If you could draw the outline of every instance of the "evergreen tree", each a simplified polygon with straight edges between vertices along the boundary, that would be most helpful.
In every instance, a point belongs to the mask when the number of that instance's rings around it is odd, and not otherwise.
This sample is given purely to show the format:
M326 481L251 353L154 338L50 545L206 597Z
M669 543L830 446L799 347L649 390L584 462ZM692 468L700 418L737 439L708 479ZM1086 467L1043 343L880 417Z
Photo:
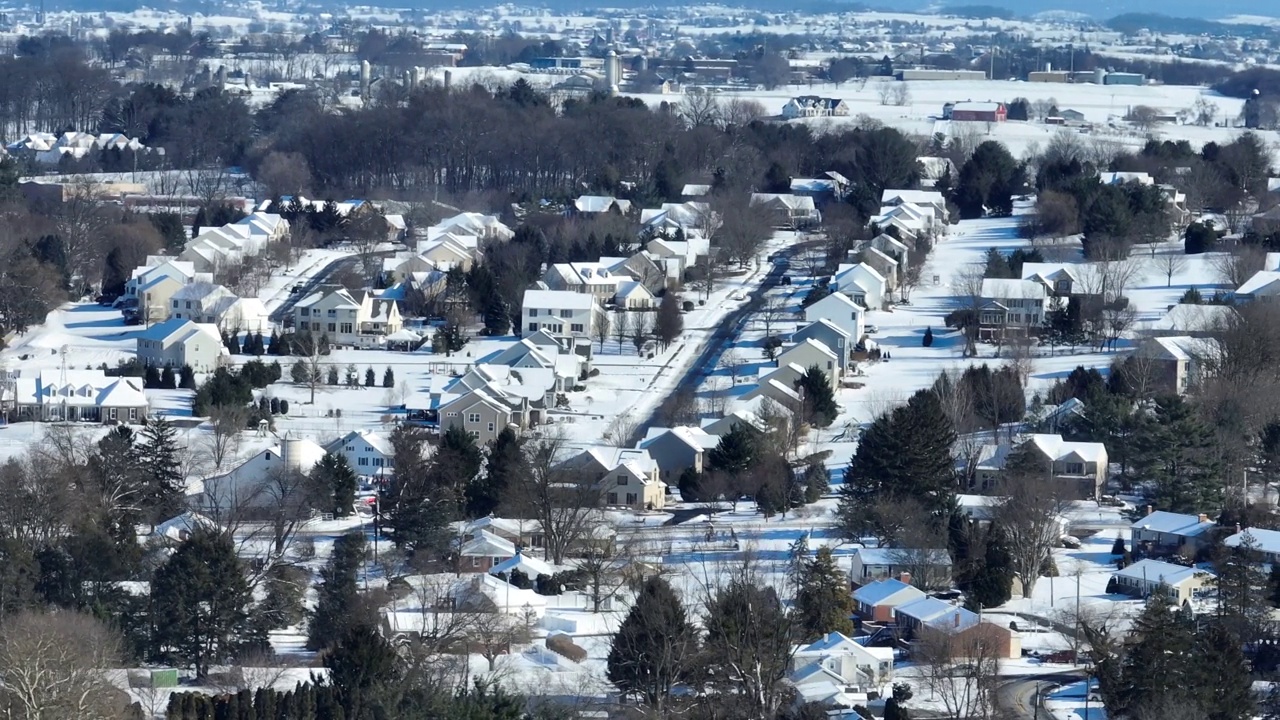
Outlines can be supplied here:
M655 327L655 332L664 352L675 339L683 333L683 318L681 312L681 300L679 295L672 291L667 291L661 299L658 310Z
M840 413L828 375L815 365L808 368L805 374L797 382L797 388L802 392L804 407L805 421L816 427L829 427Z
M932 331L931 326L927 327L923 337L922 343L923 347L931 347L933 343L934 339Z
M814 558L805 564L799 579L799 587L795 601L799 638L802 642L819 638L833 632L852 635L854 628L852 620L854 609L850 588L843 572L836 566L830 547L821 547Z
M237 355L241 354L241 349L238 335L231 333L226 336L224 343L228 351L232 355Z
M336 690L343 717L355 719L370 718L395 717L394 708L389 706L389 691L395 688L403 673L399 654L378 632L373 624L359 624L348 627L336 638L336 642L323 661L328 672L327 683Z
M1212 429L1182 396L1171 395L1155 398L1153 416L1140 421L1134 442L1135 468L1139 476L1155 483L1154 505L1164 510L1183 513L1196 513L1220 508L1222 500L1221 464Z
M273 327L270 339L270 344L267 349L271 355L282 355L282 346L280 337L277 331Z
M376 376L374 371L371 366L366 369L364 383L365 387L375 387Z
M157 415L148 419L141 432L141 450L139 457L142 474L146 486L145 512L150 522L161 522L176 515L181 511L185 498L185 479L183 475L176 429L162 416Z
M326 379L326 383L331 386L337 386L339 383L339 373L336 366L331 365L328 369Z
M160 373L159 382L160 389L172 390L177 388L177 380L174 372L171 366L166 365Z
M1119 714L1127 710L1135 712L1145 707L1157 707L1162 700L1171 700L1189 706L1194 706L1196 666L1202 661L1193 653L1195 641L1192 625L1171 605L1166 592L1153 592L1144 611L1134 622L1130 631L1130 644L1122 662L1123 689L1115 700L1122 703L1124 707L1113 707L1113 702L1107 702L1108 711Z
M364 562L367 545L363 534L358 531L351 531L336 540L328 563L320 572L320 581L317 586L317 602L308 622L307 648L314 650L323 649L353 628L363 625L374 625L368 609L360 599L357 583L357 575Z
M332 512L339 517L347 517L353 513L356 493L358 486L357 477L344 456L330 452L325 454L312 470L311 477L314 487L324 489L332 498Z
M473 518L484 517L496 511L508 488L513 487L518 478L530 471L519 436L509 426L502 430L489 448L484 473L473 478L466 486L466 516Z
M821 460L810 461L806 468L804 474L804 499L807 504L816 502L829 491L831 482L830 474L825 465Z
M1123 537L1118 534L1111 550L1111 555L1121 556L1125 555L1127 551Z
M691 661L697 650L697 632L687 618L683 604L663 578L652 575L645 583L614 637L607 659L607 677L625 696L633 696L655 711L657 716L663 716L672 688L689 676Z
M1222 625L1239 638L1259 637L1267 624L1271 609L1268 594L1268 579L1261 568L1264 558L1257 541L1247 529L1237 547L1220 547L1218 557L1214 565L1215 575L1214 583L1217 589L1217 615Z
M385 388L393 388L395 385L395 378L394 373L391 367L387 366L383 375L382 382L382 386Z
M225 663L233 657L249 627L247 608L252 598L243 567L227 535L197 529L156 572L152 581L153 655L157 660L172 657L194 666L197 677L204 678L211 664Z
M403 425L392 434L392 442L395 450L393 479L385 499L387 523L393 539L398 547L407 547L428 557L434 553L444 555L451 539L447 524L455 519L465 507L465 488L481 469L482 455L470 434L453 425L442 435L438 448L428 461L422 457L425 433Z
M971 610L977 611L983 608L998 607L1009 601L1012 593L1012 584L1015 576L1006 540L998 526L993 523L987 529L981 561L966 589Z
M789 671L795 623L773 589L750 578L739 576L722 586L708 604L704 621L706 668L708 675L721 692L739 694L746 705L743 709L743 717L774 717L780 709L784 696L782 680ZM734 668L752 668L749 673L738 673Z
M161 384L161 378L159 368L150 365L145 368L143 378L143 386L147 389L151 389L160 388Z
M726 473L733 477L737 477L748 471L756 461L759 455L759 440L757 431L743 423L737 423L731 427L730 431L722 436L716 446L706 453L706 463L709 470L718 470Z
M188 365L184 365L180 370L179 388L193 391L197 389L194 372L192 368Z
M1223 626L1209 624L1202 628L1197 635L1195 658L1192 671L1200 693L1199 704L1208 720L1248 720L1255 716L1256 705L1252 689L1251 668L1243 652L1241 638Z

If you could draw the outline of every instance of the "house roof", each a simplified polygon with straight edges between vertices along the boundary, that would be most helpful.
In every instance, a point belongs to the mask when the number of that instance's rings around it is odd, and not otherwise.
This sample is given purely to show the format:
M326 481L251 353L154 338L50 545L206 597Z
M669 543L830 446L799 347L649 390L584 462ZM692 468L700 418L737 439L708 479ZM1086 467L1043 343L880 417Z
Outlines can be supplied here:
M1050 283L1063 278L1078 282L1077 268L1079 264L1071 263L1029 263L1022 264L1022 280L1029 280L1038 278Z
M390 440L390 436L382 432L365 429L361 429L349 433L328 444L327 449L331 452L337 452L349 442L359 441L365 443L375 451L386 456L394 455L394 449Z
M833 311L842 308L859 312L865 312L864 308L841 292L834 292L805 308L806 319L812 315L816 320L818 315Z
M688 197L693 197L702 196L708 194L711 189L711 185L703 184L686 184L682 189L681 196Z
M693 449L703 451L715 448L719 443L719 437L707 433L699 427L687 426L677 426L670 428L651 428L645 439L640 444L639 448L648 448L661 437L669 435L679 440Z
M775 193L753 193L750 198L750 205L778 203L790 210L813 210L815 207L813 198L809 196Z
M516 554L507 560L495 566L489 570L490 574L508 573L514 569L520 569L529 579L534 579L541 575L551 576L555 574L556 570L554 566L540 559L528 555L517 549Z
M942 193L937 191L901 189L884 189L881 196L881 206L906 202L918 204L929 204L945 207L946 201Z
M911 564L919 565L925 562L939 566L951 566L950 554L944 549L926 549L880 548L856 548L852 557L859 558L864 566L898 566L904 564L904 556L909 553Z
M202 301L206 298L213 296L233 295L230 290L221 285L202 282L193 282L186 285L177 291L171 296L171 300L188 301Z
M914 600L924 596L924 592L897 579L890 578L867 584L861 587L853 593L853 599L857 602L872 606L878 605L900 594L904 595L899 600L904 602Z
M1246 534L1251 536L1258 551L1270 554L1280 554L1280 531L1262 529L1258 528L1246 528L1244 531L1231 535L1222 542L1229 547L1240 547L1244 542Z
M569 291L543 290L535 290L531 289L524 292L521 306L525 308L548 309L584 310L589 310L597 305L594 296L589 293L580 293Z
M1199 338L1187 336L1170 336L1151 339L1159 349L1160 353L1174 360L1185 361L1216 357L1221 347L1217 340L1210 338Z
M986 278L982 280L981 291L981 297L992 299L1044 299L1046 291L1043 285L1031 280Z
M155 341L167 344L173 341L181 342L193 336L202 334L215 342L221 343L221 335L215 325L194 322L184 319L172 318L152 326L139 334L138 340Z
M484 530L476 530L471 539L463 543L459 551L462 556L469 557L480 557L509 558L514 557L517 551L513 543L499 536Z
M836 325L826 318L820 318L798 329L792 336L793 339L801 335L807 336L810 333L816 332L820 329L830 331L847 340L851 338L850 334L842 328Z
M51 370L30 378L19 377L15 383L15 397L18 404L63 405L82 407L146 407L148 403L142 384L142 379L134 377L109 377L97 370Z
M995 112L1003 107L1003 103L995 102L976 102L968 101L956 103L953 107L953 111L991 112Z
M1208 305L1180 303L1173 306L1159 319L1150 323L1146 329L1165 331L1207 331L1226 326L1240 315L1235 309L1227 305Z
M620 212L626 213L630 210L631 202L627 200L620 200L610 196L600 196L584 195L577 198L574 202L574 207L578 212L587 213L600 213L609 211L616 206Z
M922 624L940 628L963 629L976 625L980 620L977 614L963 608L932 597L925 597L900 605L895 610L895 615L905 616L914 619Z
M1059 434L1033 434L1029 441L1048 457L1054 460L1059 460L1074 454L1086 462L1103 462L1106 458L1106 449L1102 443L1065 441Z
M779 361L791 354L802 349L806 349L818 352L833 361L837 361L839 358L825 343L811 338L805 338L799 342L779 354Z
M1114 573L1114 576L1165 584L1175 587L1200 575L1212 575L1205 571L1192 567L1183 566L1152 559L1143 559L1124 568Z
M1269 289L1280 281L1280 271L1272 270L1263 270L1255 273L1234 291L1238 295L1250 295L1255 294L1265 289Z
M1186 537L1195 537L1207 532L1217 525L1211 521L1200 521L1200 516L1162 511L1156 511L1130 524L1132 529Z
M584 449L583 454L588 456L609 472L624 464L630 464L643 475L652 472L657 466L647 450L642 448L620 448L612 446L598 445Z

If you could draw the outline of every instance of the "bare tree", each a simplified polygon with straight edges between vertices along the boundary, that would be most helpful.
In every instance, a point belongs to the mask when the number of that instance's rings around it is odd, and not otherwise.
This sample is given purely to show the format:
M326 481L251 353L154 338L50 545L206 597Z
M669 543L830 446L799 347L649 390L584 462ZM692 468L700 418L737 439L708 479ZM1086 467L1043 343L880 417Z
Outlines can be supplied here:
M221 470L226 460L238 451L241 437L248 421L248 409L240 406L220 405L210 409L210 433L208 439L208 452L215 471Z
M1157 124L1160 111L1150 106L1144 105L1135 105L1130 110L1125 119L1131 123L1140 130L1145 132L1150 130Z
M387 241L389 237L390 225L382 213L371 210L357 213L346 225L345 234L347 241L356 252L359 258L364 281L372 281L379 270L380 259L376 252L379 245Z
M984 300L982 296L982 288L984 277L984 268L980 262L960 270L956 277L952 291L960 303L960 308L967 316L962 329L965 335L966 344L964 353L966 357L976 356L979 321Z
M7 617L0 629L0 675L5 679L0 691L5 717L35 720L39 718L74 718L86 720L118 720L126 717L127 704L104 670L121 666L119 639L104 625L90 616L72 612L49 614L27 611Z
M539 522L544 537L543 548L545 559L560 565L570 552L590 542L600 526L601 517L599 509L603 500L603 489L597 480L563 463L567 454L563 439L553 436L531 443L527 448L529 472L523 474L509 491L511 507L519 517L531 518Z
M887 78L877 81L875 90L881 106L888 106L892 104L894 99L895 93L894 87L896 83L893 79Z
M703 125L715 125L721 118L721 106L714 95L708 91L696 92L685 92L677 108L677 113L687 126L692 128Z
M294 340L295 354L300 357L297 361L306 371L301 378L294 376L295 382L301 379L310 391L310 399L309 404L315 405L316 388L325 380L322 370L324 356L329 352L324 336L317 329L300 333L295 333Z
M1053 480L1048 461L1031 455L1036 450L1020 450L1009 459L1001 481L1001 488L1007 498L995 510L996 521L1005 534L1013 572L1021 583L1024 597L1031 597L1043 564L1061 535L1060 516L1067 502L1062 481Z
M981 632L981 625L964 632L955 631L940 623L940 628L927 627L913 645L913 653L922 671L922 680L932 699L938 700L950 720L968 720L993 717L995 710L995 691L998 677L999 651L998 641L991 632Z
M635 566L639 558L643 554L637 546L631 542L613 542L586 549L577 561L576 566L583 576L584 584L584 592L592 603L592 612L599 613L634 577Z
M730 127L744 127L754 121L768 116L768 111L760 102L737 97L720 102L719 119L721 128L726 129Z
M615 313L615 319L612 324L612 331L613 337L618 345L618 352L620 356L623 352L623 348L626 341L631 337L632 327L632 317L631 313L624 311L619 311Z
M895 106L905 106L911 103L911 99L910 88L906 82L897 82L892 86L890 97L890 103Z
M489 672L495 672L498 656L510 653L512 646L527 643L530 638L528 630L517 618L497 611L476 613L471 627L470 638L479 648L479 653L487 660Z
M773 337L775 325L789 315L787 300L783 295L770 294L765 296L761 304L758 315L764 328L766 338Z
M644 347L649 341L652 335L653 321L653 312L643 311L641 312L632 313L632 322L630 326L630 339L637 352L637 356L641 354Z
M741 267L746 267L758 254L770 237L773 219L770 213L763 205L750 203L748 197L734 195L718 202L716 210L721 218L721 224L717 236L717 241L723 260L737 263Z
M718 362L719 367L725 370L729 373L732 384L736 385L739 377L746 364L745 360L735 348L731 347L722 352Z
M607 313L601 313L593 329L597 340L599 344L599 351L603 353L604 344L612 335L613 330L611 316Z
M1182 271L1186 266L1186 260L1185 255L1175 252L1168 252L1154 259L1154 264L1158 271L1166 277L1166 287L1171 287L1172 277Z
M1265 249L1254 245L1243 245L1236 248L1229 254L1220 255L1214 258L1212 262L1221 282L1229 285L1233 288L1239 287L1265 267Z

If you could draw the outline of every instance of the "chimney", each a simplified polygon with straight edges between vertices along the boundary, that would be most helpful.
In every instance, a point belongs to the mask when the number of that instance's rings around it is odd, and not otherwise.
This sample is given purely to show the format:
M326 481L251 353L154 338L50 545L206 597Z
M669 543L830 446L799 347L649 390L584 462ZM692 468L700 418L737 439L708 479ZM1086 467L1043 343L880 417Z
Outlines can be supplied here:
M954 615L953 621L954 627L958 629L961 623L961 614L957 611Z
M899 575L898 580L905 584L910 585L912 580L912 576L910 572L903 571Z
M1236 522L1235 529L1236 534L1237 534L1241 533L1242 529L1240 524Z
M1149 515L1153 513L1153 506L1148 504L1146 507L1146 515Z
M1205 523L1209 521L1209 518L1207 514L1202 513L1198 515L1198 521L1201 523Z

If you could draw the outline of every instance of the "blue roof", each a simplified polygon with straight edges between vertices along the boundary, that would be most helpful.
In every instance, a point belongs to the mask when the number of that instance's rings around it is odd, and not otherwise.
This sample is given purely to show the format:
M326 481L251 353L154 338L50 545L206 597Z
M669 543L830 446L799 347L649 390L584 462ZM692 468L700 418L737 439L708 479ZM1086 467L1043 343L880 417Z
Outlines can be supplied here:
M923 592L897 579L886 579L863 586L853 593L854 601L868 605L877 605L896 594L905 590L915 590L915 598L923 597Z

